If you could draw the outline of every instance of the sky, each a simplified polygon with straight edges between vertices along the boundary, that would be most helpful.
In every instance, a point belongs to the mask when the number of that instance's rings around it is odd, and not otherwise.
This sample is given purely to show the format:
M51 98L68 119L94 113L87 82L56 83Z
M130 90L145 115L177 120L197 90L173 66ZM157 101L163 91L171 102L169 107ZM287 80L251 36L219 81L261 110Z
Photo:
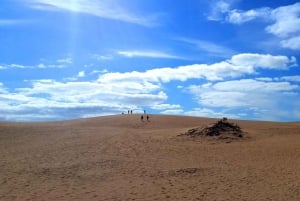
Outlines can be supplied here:
M138 114L144 110L151 114L164 114L252 120L277 121L300 121L300 2L287 0L163 0L141 1L137 0L0 0L0 121L56 121L126 113L129 109Z

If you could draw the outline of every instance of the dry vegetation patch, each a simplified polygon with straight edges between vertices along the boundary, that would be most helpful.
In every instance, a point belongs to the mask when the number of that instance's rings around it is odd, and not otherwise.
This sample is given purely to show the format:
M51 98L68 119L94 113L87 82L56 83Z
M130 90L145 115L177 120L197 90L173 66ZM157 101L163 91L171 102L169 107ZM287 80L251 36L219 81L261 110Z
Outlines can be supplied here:
M231 142L231 140L238 140L244 138L245 132L235 123L229 122L226 117L212 124L208 125L204 127L198 127L190 129L186 132L179 135L180 136L187 136L195 138L196 137L206 137L210 139L223 140L228 140L225 142Z

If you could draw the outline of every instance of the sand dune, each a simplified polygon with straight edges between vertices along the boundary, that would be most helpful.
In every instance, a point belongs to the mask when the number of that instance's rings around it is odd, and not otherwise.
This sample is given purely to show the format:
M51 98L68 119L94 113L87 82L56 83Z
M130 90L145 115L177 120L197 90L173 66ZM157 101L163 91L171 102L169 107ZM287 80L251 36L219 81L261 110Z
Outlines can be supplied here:
M165 200L229 200L267 200L280 201L284 200L295 201L300 201L300 123L288 123L241 121L235 121L248 135L241 140L228 143L220 141L177 135L195 127L205 126L216 121L215 119L188 117L151 115L150 121L140 121L140 115L117 115L61 122L43 123L0 123L0 200L6 201L17 200L23 201L64 200Z

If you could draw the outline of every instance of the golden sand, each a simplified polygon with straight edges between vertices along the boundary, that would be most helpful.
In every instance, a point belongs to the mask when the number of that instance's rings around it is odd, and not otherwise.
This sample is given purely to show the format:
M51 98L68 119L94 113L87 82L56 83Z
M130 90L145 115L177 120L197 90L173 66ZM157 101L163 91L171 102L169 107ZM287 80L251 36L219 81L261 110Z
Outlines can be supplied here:
M177 135L192 128L204 126L217 121L212 119L190 117L150 115L150 121L140 121L140 115L118 115L70 121L46 123L0 123L0 201L43 201L86 200L91 201L118 200L122 201L137 200L166 200L241 201L262 201L266 200L279 201L300 201L300 123L288 123L241 121L235 121L248 135L241 140L226 143L222 141L199 138L193 138Z

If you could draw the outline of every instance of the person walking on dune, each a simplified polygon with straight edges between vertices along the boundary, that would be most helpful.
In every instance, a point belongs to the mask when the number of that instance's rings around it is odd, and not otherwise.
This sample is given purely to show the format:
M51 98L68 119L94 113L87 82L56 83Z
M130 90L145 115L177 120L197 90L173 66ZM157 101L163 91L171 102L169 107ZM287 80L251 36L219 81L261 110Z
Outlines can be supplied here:
M143 115L141 115L141 121L143 121Z

